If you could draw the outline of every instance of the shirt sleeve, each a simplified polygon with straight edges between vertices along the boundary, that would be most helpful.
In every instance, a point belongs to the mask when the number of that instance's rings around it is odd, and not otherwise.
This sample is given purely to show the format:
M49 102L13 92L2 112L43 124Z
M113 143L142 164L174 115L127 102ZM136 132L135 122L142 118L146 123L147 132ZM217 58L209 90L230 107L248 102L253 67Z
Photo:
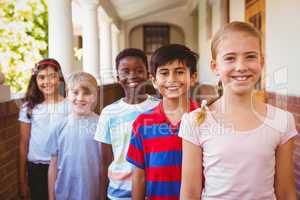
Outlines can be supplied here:
M98 122L95 135L94 138L96 141L108 144L109 144L113 143L111 142L110 125L110 118L106 111L104 109L100 116Z
M144 155L144 151L142 142L142 138L138 131L139 126L137 125L136 120L133 125L132 133L131 135L130 142L127 154L126 160L130 163L139 168L144 169L145 167Z
M198 146L202 146L200 135L197 131L196 120L192 115L195 115L195 113L189 113L191 114L185 113L182 117L179 132L179 137L194 144ZM193 120L194 118L194 122Z
M281 134L280 143L280 144L284 144L290 140L290 139L294 137L298 134L296 129L295 120L292 114L288 112L287 113L287 122L286 131Z
M20 110L19 115L19 116L18 120L22 122L29 123L31 123L31 118L30 120L27 116L27 112L28 108L25 104L23 105L22 106Z
M55 132L52 134L50 136L47 143L47 152L49 152L51 156L57 156L59 152L58 139L60 131L62 131L62 129L61 128L57 128Z

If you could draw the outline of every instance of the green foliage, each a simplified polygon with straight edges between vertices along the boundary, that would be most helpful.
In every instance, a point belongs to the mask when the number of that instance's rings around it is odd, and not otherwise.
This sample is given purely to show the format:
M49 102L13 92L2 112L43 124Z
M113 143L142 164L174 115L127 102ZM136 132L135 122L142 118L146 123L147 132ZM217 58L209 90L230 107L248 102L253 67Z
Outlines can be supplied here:
M0 69L5 75L5 83L11 86L13 92L25 92L31 73L32 68L37 61L48 55L48 12L45 0L0 0Z

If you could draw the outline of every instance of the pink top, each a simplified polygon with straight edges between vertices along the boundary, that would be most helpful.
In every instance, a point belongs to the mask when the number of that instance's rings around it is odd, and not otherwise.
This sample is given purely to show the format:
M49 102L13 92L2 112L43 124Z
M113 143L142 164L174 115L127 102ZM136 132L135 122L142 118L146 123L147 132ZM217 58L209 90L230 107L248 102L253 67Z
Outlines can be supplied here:
M203 165L204 169L205 183L202 195L202 200L221 200L219 199L234 200L240 199L247 200L275 200L274 184L275 166L275 153L278 146L285 143L297 134L294 118L291 113L269 105L267 107L267 117L262 119L264 122L258 127L252 130L239 132L229 127L223 127L215 119L207 108L207 116L204 122L200 126L196 121L196 115L199 111L199 109L183 116L179 133L179 136L203 149Z

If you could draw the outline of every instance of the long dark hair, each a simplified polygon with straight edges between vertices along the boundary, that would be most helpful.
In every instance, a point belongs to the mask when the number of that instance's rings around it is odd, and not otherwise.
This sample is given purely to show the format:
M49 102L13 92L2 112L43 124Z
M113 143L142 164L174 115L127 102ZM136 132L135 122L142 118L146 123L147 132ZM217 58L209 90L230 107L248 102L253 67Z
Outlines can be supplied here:
M64 79L60 65L55 59L50 58L46 58L38 62L32 70L32 74L30 79L25 97L25 100L27 108L27 116L30 120L32 116L32 111L35 106L41 103L45 100L45 98L43 94L38 87L37 82L37 76L40 71L45 69L49 67L53 68L59 75L60 84L59 91L61 95L65 97L66 96L65 87L65 79Z

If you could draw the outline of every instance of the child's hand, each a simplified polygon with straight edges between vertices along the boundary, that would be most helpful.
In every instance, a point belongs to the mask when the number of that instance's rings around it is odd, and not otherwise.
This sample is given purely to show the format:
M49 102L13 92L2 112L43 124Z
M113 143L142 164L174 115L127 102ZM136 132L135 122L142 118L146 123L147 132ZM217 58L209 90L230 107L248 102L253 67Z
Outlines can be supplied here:
M20 199L24 200L28 200L30 199L29 196L29 190L28 183L26 182L22 182L24 183L20 183L19 188L20 192L19 190L20 195Z

